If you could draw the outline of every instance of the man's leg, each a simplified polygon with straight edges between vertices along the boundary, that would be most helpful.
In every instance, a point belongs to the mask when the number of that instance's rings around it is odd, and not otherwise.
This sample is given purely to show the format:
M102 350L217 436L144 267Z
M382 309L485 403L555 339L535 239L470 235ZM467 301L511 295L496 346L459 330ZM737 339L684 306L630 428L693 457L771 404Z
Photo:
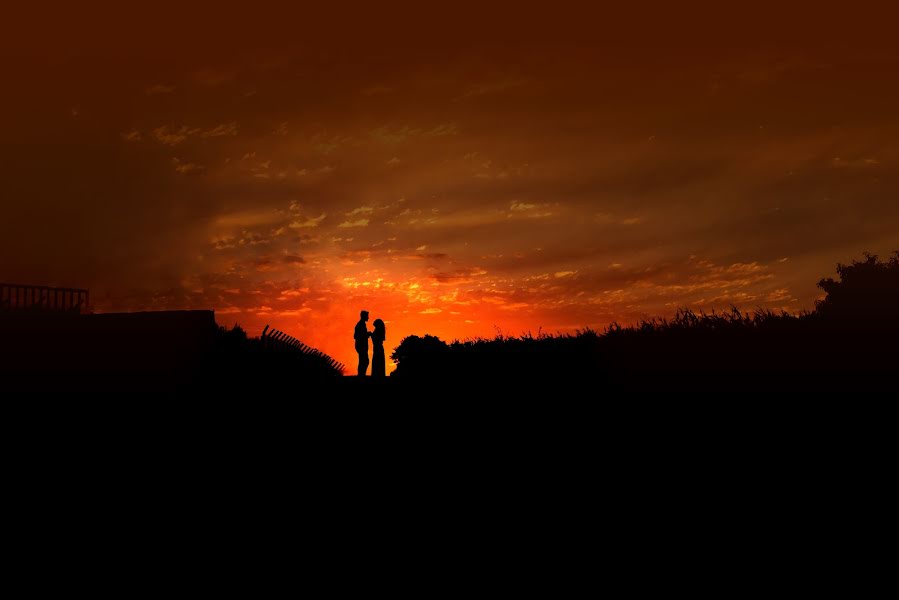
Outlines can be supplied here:
M359 357L358 370L358 376L363 377L365 376L369 363L368 352L358 352Z

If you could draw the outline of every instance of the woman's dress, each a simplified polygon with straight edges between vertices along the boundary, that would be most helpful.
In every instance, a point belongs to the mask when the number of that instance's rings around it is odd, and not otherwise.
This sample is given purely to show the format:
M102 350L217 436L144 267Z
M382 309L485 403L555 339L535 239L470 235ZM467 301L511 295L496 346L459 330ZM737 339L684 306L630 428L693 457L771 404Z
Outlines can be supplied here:
M372 377L382 377L386 376L386 363L383 342L384 344L384 335L377 332L372 332L372 339L373 348L372 357Z

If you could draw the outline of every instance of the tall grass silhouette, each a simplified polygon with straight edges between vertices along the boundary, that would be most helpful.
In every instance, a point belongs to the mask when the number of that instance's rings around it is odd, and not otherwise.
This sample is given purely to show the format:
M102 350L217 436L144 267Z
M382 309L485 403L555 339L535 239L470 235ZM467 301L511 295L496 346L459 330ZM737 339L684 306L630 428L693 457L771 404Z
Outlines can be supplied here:
M733 306L729 311L704 313L682 308L671 319L657 318L626 326L614 323L601 332L585 329L572 334L546 335L498 336L445 343L434 336L407 336L390 356L398 365L394 376L411 380L450 381L520 387L539 385L550 387L575 383L587 393L609 389L635 390L842 389L870 389L895 388L899 324L899 251L886 261L868 253L863 260L837 266L839 280L823 279L817 284L826 294L813 311L796 315L768 310L742 311Z

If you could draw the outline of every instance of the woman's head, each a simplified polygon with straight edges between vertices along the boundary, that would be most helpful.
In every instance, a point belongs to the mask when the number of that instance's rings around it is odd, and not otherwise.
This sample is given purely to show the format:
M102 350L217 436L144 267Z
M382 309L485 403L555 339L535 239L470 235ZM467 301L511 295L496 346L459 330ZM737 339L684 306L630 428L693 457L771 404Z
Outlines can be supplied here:
M376 319L373 323L374 328L377 330L381 331L385 331L385 326L384 322L380 319Z

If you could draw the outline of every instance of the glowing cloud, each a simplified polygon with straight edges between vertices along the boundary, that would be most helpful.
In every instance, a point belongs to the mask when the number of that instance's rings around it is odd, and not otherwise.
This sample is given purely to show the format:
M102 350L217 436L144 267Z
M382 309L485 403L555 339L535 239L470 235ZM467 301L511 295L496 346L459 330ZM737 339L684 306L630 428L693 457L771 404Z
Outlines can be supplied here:
M346 221L338 225L338 227L343 228L366 227L369 223L369 219L360 219L353 221Z
M294 229L305 228L311 228L318 227L322 221L326 218L326 214L323 213L317 217L312 217L302 218L294 221L290 223L289 227Z

